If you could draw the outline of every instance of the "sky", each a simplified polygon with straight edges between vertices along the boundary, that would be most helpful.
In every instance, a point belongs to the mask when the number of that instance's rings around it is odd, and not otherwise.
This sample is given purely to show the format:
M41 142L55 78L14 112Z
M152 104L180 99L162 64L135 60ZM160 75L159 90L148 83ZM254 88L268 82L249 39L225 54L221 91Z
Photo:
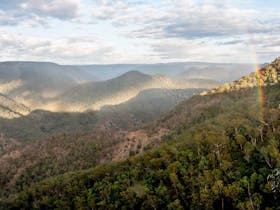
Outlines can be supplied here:
M280 56L280 0L142 0L0 0L0 61L45 61L63 64L100 64L123 63L156 63L198 61L236 63L269 62Z

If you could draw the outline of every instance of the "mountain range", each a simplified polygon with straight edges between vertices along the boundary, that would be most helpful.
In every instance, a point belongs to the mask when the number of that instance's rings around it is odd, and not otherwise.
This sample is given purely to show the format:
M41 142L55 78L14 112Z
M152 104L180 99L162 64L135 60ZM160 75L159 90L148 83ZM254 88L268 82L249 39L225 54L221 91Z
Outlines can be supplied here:
M236 79L252 71L252 65L248 64L223 64L201 63L178 63L156 64L90 65L81 66L59 65L54 63L40 62L2 62L0 65L0 93L4 94L19 102L24 104L32 110L39 109L50 111L84 111L88 109L97 110L101 108L105 105L115 105L127 101L135 96L142 90L153 88L183 89L190 88L212 88L217 86L223 82Z
M130 72L111 80L78 84L58 97L70 104L83 98L83 104L90 100L89 105L107 95L111 97L117 93L127 90L123 85L130 88L134 87L139 91L136 96L126 101L121 101L117 104L101 106L99 111L89 111L80 113L54 112L35 110L25 117L20 117L13 119L2 119L1 128L7 135L1 135L0 172L0 209L158 209L277 209L279 205L279 183L280 151L279 153L280 115L279 107L280 99L280 57L257 71L234 81L209 90L197 87L192 90L189 82L183 89L176 89L173 85L174 78L147 75L136 71ZM41 130L28 141L20 141L22 134L30 135L32 126ZM266 100L259 104L257 92L261 87ZM211 78L203 77L193 79L197 82L206 81L210 84ZM16 128L21 129L21 134L15 135ZM92 91L96 94L93 98L88 97ZM24 127L32 119L34 123ZM148 88L141 88L144 83Z

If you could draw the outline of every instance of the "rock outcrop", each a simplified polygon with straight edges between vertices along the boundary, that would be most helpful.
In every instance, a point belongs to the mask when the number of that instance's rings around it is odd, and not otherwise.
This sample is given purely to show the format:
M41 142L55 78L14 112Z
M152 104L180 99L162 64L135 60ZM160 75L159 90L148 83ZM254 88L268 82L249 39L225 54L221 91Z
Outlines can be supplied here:
M230 83L227 83L223 85L208 92L204 92L200 95L205 95L209 94L218 93L228 92L245 88L249 88L259 86L259 85L263 86L272 85L276 84L280 82L280 57L276 59L272 62L273 63L267 65L252 73L247 76L245 76L238 80Z

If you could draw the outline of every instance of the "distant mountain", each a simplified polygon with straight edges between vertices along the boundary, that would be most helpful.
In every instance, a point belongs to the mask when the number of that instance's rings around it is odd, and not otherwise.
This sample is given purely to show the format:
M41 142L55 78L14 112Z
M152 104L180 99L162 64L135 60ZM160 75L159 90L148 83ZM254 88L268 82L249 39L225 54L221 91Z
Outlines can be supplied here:
M196 65L192 66L182 73L176 76L181 79L207 79L219 82L221 83L228 82L238 79L254 71L253 66L249 64L210 64L206 65Z
M180 77L176 79L174 79L172 80L178 84L188 84L189 88L202 88L211 89L219 86L224 83L211 79L199 78L188 78Z
M142 91L135 97L125 102L118 105L104 106L100 111L74 112L53 112L38 110L33 111L26 117L19 117L15 119L8 119L0 118L0 133L3 133L7 137L16 139L20 141L25 141L46 138L57 134L68 133L91 132L94 130L111 131L132 129L136 127L140 126L157 118L162 114L166 113L176 106L177 104L186 99L205 90L206 89L150 89Z
M252 64L218 63L196 62L174 62L170 63L166 63L146 64L119 64L97 65L86 65L74 66L83 70L88 70L92 72L96 77L102 80L107 80L121 75L127 72L132 71L139 71L145 74L154 75L159 74L164 75L170 77L175 77L191 70L192 78L201 78L199 76L201 71L205 72L209 71L208 74L212 74L209 78L215 80L222 82L227 81L231 81L237 79L242 76L244 76L253 71L254 65ZM222 75L215 74L215 69L219 69L222 70Z
M61 103L62 109L72 111L84 111L88 109L92 109L96 110L101 108L104 105L113 105L121 103L128 100L133 97L137 95L141 90L148 88L153 82L153 78L150 76L136 71L132 71L124 74L116 78L110 80L99 82L91 82L78 85L68 90L63 94L56 97L55 102L57 101Z
M16 80L21 77L26 78L26 75L33 73L39 77L46 74L47 78L51 75L57 74L58 79L66 78L67 81L72 80L79 82L86 81L107 80L112 79L130 71L137 71L151 75L161 74L170 77L176 77L181 75L185 75L192 78L206 78L224 82L225 81L231 81L252 72L254 68L254 64L217 63L197 62L177 62L169 63L147 64L126 64L86 65L63 65L47 62L37 62L12 61L8 62L0 62L0 75L3 80ZM223 74L216 75L216 71Z
M143 90L154 88L173 89L180 89L189 88L193 86L185 82L178 83L169 78L165 76L159 75L152 76L136 71L132 71L124 74L116 78L110 80L97 82L91 82L78 85L59 96L55 99L55 103L57 100L59 105L55 106L63 110L74 111L84 111L88 109L98 110L106 105L116 105L128 101L134 97ZM199 88L199 84L198 86L195 88Z
M30 82L37 81L37 83L41 82L45 83L44 79L48 81L51 79L51 84L59 85L56 83L63 82L73 81L77 82L90 81L97 79L92 76L89 71L81 71L78 67L72 66L68 66L60 65L55 63L47 62L43 62L21 61L9 61L7 62L0 62L0 68L1 80L8 81L17 80L21 80ZM49 88L54 88L50 86Z
M94 80L94 76L93 76L87 71L81 71L75 67L67 68L63 66L52 63L42 62L0 62L0 88L1 92L31 107L32 108L38 106L38 104L44 104L46 100L55 96L60 93L81 82L90 81Z
M179 63L153 64L125 64L103 65L59 65L54 63L42 62L0 62L0 92L31 108L32 110L41 109L51 111L84 111L90 109L97 110L106 105L114 105L122 103L134 97L142 90L153 88L175 89L194 88L210 88L217 87L221 81L231 81L251 71L250 64L217 64L193 62ZM100 79L106 81L96 81Z
M280 155L279 146L280 116L279 105L280 87L278 74L279 70L278 59L271 64L261 69L258 73L262 75L261 79L266 100L263 106L263 118L260 117L260 110L256 101L256 87L252 76L248 76L248 85L243 88L239 88L238 83L243 84L243 79L230 84L238 84L227 91L215 92L203 96L196 95L181 103L174 109L156 121L135 130L110 133L106 132L96 136L97 144L89 139L95 136L77 135L54 137L48 141L42 141L32 145L28 145L20 150L16 149L0 157L2 168L0 169L1 189L0 209L61 209L70 208L119 209L191 209L279 209L279 175ZM105 163L111 160L115 162L94 167L95 165ZM111 140L107 145L107 136ZM92 167L85 170L78 169ZM56 176L67 171L68 173Z

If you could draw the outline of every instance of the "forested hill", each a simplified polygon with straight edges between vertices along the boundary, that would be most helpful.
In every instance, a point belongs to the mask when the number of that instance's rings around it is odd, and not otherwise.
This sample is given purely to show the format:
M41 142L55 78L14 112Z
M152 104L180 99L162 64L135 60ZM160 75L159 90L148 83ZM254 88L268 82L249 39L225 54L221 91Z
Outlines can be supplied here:
M161 146L158 142L156 147L136 156L123 161L104 165L88 170L78 171L50 178L25 188L20 192L0 200L0 206L4 209L213 209L217 210L234 209L271 209L278 210L280 205L280 108L280 83L269 84L264 87L265 102L263 108L257 101L257 87L252 87L201 96L195 96L183 103L168 115L158 122L157 126L165 126L173 132L162 139ZM151 127L151 133L157 129Z

